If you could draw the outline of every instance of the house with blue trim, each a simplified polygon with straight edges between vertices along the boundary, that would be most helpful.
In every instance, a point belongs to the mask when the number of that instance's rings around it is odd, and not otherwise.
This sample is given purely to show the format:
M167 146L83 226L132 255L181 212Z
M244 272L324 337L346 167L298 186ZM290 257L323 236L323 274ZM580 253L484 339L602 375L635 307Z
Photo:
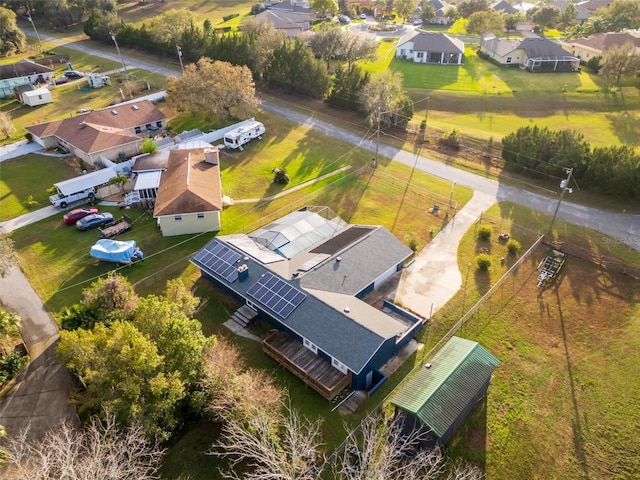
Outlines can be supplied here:
M202 276L254 312L274 329L263 341L263 350L330 401L345 390L366 390L372 393L387 379L380 369L413 338L423 325L423 319L387 301L383 311L362 300L399 271L413 252L382 226L349 225L326 207L305 207L248 234L224 236L213 239L189 260L201 270Z

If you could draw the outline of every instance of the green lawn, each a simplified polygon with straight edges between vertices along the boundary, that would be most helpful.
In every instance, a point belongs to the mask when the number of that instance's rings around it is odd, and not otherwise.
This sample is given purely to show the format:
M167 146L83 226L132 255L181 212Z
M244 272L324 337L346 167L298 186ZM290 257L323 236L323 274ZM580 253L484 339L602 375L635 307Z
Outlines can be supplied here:
M451 452L484 467L488 478L504 479L525 478L551 479L560 478L632 478L640 466L637 455L639 418L627 414L640 408L637 392L640 385L634 362L640 343L640 283L620 274L599 269L596 265L574 257L569 258L556 283L547 289L537 290L537 265L547 251L543 246L507 281L457 335L479 342L503 362L494 373L487 400L477 406L451 442ZM463 267L463 286L460 292L436 314L424 337L428 350L497 279L513 261L495 236L499 232L508 232L523 243L523 250L548 221L547 217L504 202L491 208L482 223L493 226L494 236L490 242L479 242L472 228L462 239L458 249L459 265L470 265L468 274ZM575 242L578 238L601 253L609 248L599 234L572 226L558 225ZM489 248L493 262L489 275L476 272L475 257L480 248ZM636 251L611 252L639 266L640 256ZM507 258L507 265L500 267L500 256ZM532 230L515 227L524 223Z

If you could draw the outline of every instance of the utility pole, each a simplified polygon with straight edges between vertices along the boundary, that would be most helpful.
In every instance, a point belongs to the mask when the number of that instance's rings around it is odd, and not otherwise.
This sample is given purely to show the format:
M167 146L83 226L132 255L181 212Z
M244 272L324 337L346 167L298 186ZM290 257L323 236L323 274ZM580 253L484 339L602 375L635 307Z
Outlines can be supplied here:
M117 52L121 60L122 66L123 64L123 69L125 76L125 80L128 80L128 75L125 63L120 51L116 38L113 32L111 31L110 30L109 34L112 40L113 40L116 47Z
M452 204L452 199L454 192L455 187L457 183L457 182L455 179L453 182L452 180L452 185L450 197L449 202L449 210L451 210Z
M26 14L28 19L31 23L39 43L39 47L41 52L43 51L41 40L33 20L29 9L27 6L26 10Z
M567 191L572 194L572 188L568 187L572 176L573 168L564 168L566 175L567 173L567 178L562 180L560 183L561 190L560 197L555 210L547 235L550 236L562 201L565 193Z
M177 50L181 68L182 73L184 76L184 69L182 55L182 51L180 46L178 44L177 46Z
M430 97L428 96L425 98L427 99L427 103L425 117L425 126L423 142L428 142L428 136L427 132L428 128L428 123L429 105Z
M378 158L379 149L380 133L380 117L381 113L380 111L381 109L379 105L377 108L377 129L376 134L377 138L376 143L376 148L374 162L374 168L377 168Z

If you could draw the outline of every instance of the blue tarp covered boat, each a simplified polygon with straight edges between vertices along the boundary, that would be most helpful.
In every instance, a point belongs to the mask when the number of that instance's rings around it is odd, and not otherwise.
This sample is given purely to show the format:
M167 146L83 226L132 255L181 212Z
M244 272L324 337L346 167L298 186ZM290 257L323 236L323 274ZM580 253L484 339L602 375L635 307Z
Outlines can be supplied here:
M142 251L138 248L137 248L135 240L122 241L107 239L100 239L91 247L90 252L91 256L100 260L124 264L128 264L143 257Z

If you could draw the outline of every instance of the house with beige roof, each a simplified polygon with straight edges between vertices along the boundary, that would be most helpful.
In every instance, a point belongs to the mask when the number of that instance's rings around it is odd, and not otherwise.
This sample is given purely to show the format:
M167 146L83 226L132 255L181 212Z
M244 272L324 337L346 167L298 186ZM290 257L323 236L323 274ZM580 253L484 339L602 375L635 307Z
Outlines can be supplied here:
M113 106L68 118L26 127L27 131L33 136L33 140L46 149L61 147L93 166L101 166L101 157L114 161L123 157L127 158L139 153L144 134L153 134L166 128L166 116L150 101L144 100L137 102Z
M165 169L159 173L159 182L153 215L164 237L169 236L216 231L221 230L222 194L218 147L194 148L168 150L164 153L166 157L166 163L159 159L158 166L163 165ZM149 170L153 163L143 160Z
M592 35L588 37L573 39L565 41L560 44L568 53L584 61L587 61L595 56L600 56L609 49L615 47L620 47L628 43L632 43L638 52L640 52L640 36L635 35L630 32L616 32L612 33L600 33Z

